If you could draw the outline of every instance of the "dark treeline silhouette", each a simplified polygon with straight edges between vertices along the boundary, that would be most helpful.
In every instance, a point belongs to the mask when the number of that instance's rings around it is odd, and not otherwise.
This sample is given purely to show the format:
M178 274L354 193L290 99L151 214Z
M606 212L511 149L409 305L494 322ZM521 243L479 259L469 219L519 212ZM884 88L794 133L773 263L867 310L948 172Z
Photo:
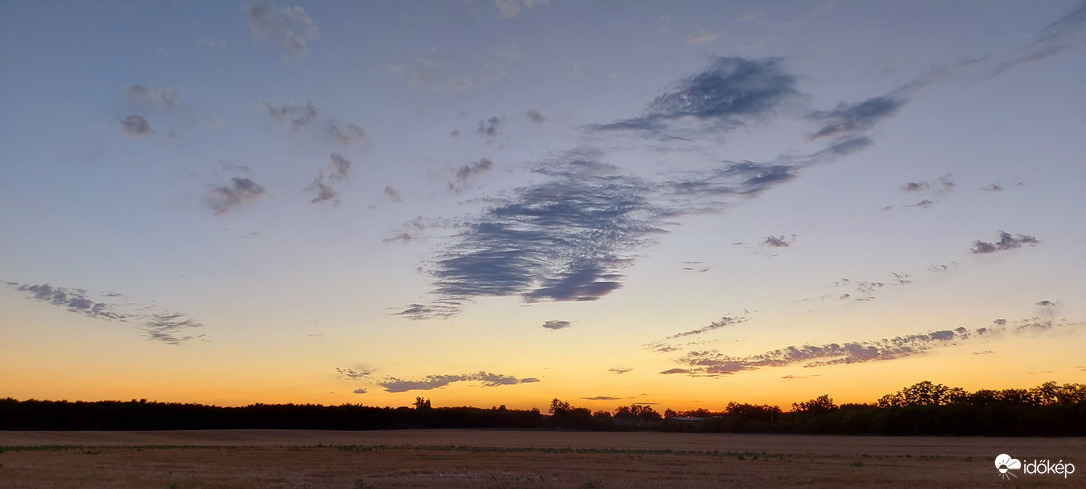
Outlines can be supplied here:
M423 428L488 428L698 432L840 434L1039 436L1086 436L1086 385L1049 382L1030 389L982 390L972 392L924 381L887 395L870 404L835 404L828 395L793 404L787 413L777 406L728 403L721 412L701 409L679 412L667 408L662 414L649 405L634 404L611 411L597 411L576 407L556 398L551 403L548 416L535 409L518 411L501 406L488 409L469 407L432 407L429 399L417 397L413 407L383 408L348 404L337 406L305 404L257 404L241 407L225 407L190 404L151 402L145 400L82 402L0 399L0 430L175 430L198 429L316 429L361 430Z

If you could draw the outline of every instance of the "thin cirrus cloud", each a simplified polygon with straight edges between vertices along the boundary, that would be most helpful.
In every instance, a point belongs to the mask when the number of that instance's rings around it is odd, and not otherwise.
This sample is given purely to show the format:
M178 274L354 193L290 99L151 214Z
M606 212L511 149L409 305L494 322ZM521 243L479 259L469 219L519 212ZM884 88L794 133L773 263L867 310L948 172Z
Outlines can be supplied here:
M1032 236L1020 234L1012 235L1000 229L999 234L1000 240L993 242L989 242L978 240L974 241L973 246L970 251L971 254L988 254L1020 248L1025 244L1033 246L1041 242L1038 239Z
M483 387L492 387L540 382L538 378L519 378L512 376L481 371L475 373L463 375L431 375L419 380L406 380L395 378L389 378L376 383L384 388L386 392L395 393L406 392L416 390L431 390L440 388L456 382L480 382Z
M1009 334L1039 333L1057 328L1078 328L1084 323L1042 321L1036 318L1021 321L1013 327L1008 327L1006 321L996 321L995 326L972 329L961 327L951 330L943 330L861 342L830 343L819 345L790 346L753 355L743 356L730 356L715 350L691 351L676 360L682 367L659 372L663 374L685 374L695 376L712 376L731 375L746 371L798 365L807 368L892 360L925 354L935 349L955 346L971 340Z
M223 185L209 185L207 198L214 215L222 215L248 204L264 195L266 191L264 187L248 178L238 177L232 177L231 183Z
M95 299L93 294L84 289L52 286L48 284L23 284L16 282L4 282L9 286L30 298L63 308L70 312L97 319L134 324L151 340L173 345L200 338L205 335L184 334L190 330L203 327L203 325L186 314L167 311L154 305L118 303L111 301L124 295L115 293L105 294L103 300Z
M309 42L318 37L319 29L303 8L299 6L284 7L280 8L265 2L253 1L246 6L246 12L254 43L267 41L273 43L285 53L288 60L292 57L297 58L309 53Z
M687 36L687 44L700 47L713 41L720 37L719 33L706 29L701 29Z

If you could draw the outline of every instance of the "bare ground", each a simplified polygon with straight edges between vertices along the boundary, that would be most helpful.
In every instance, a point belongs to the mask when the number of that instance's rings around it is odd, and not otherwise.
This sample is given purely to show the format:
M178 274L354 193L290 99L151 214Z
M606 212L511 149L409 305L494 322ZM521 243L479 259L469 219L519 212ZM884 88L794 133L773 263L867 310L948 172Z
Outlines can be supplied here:
M270 430L212 430L151 432L0 432L0 488L353 488L397 488L420 487L474 488L827 487L954 487L1083 487L1086 475L1086 438L831 437L827 436L646 433L607 433L486 430L320 431ZM992 459L1002 452L1023 460L1043 459L1075 463L1081 468L1069 477L1021 474L1009 481L1001 480Z

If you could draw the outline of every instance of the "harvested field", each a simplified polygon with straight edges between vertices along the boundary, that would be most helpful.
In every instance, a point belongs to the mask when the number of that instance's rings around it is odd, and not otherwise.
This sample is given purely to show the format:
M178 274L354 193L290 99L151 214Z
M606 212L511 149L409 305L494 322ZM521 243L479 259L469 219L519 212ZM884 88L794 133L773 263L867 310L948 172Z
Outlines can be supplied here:
M0 432L0 488L210 488L405 488L410 487L489 488L810 487L1081 487L1086 467L1086 438L829 437L825 436L460 430L355 431L225 430L162 432ZM1000 479L992 460L1003 452L1027 462L1038 458L1085 466L1070 476L1018 474L1010 483Z

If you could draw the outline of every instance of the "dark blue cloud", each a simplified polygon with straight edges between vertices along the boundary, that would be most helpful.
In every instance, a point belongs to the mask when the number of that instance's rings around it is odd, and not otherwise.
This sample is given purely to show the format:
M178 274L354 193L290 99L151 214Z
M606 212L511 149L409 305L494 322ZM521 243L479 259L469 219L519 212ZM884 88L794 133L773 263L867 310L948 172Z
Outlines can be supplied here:
M707 70L681 80L675 90L660 95L651 102L642 116L596 127L605 130L619 129L660 130L669 121L687 117L719 123L728 128L744 125L747 121L776 110L783 101L797 94L795 76L784 71L780 59L774 58L756 60L736 57L716 57Z

